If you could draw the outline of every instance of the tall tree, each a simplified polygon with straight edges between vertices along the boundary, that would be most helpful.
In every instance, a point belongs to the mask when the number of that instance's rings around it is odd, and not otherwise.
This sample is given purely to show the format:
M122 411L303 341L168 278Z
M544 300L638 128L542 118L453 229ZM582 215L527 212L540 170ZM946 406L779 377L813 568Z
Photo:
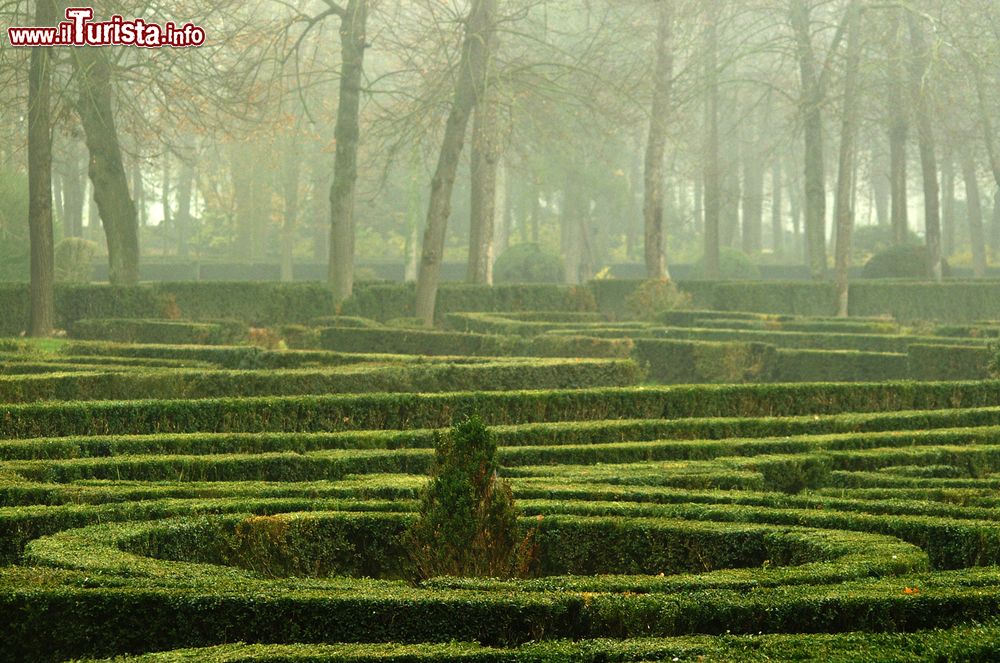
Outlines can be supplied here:
M814 279L824 279L827 269L826 232L826 182L822 111L826 98L831 59L841 41L845 27L843 21L838 28L824 64L818 62L813 42L812 18L809 0L790 0L789 16L795 37L801 85L800 107L803 116L805 151L805 231L810 270Z
M658 0L658 27L656 37L656 57L652 108L650 118L645 160L644 191L644 252L647 278L652 279L670 278L666 259L664 237L664 156L670 116L671 92L673 80L673 38L674 0Z
M909 13L908 18L913 56L910 62L910 71L923 183L925 218L925 232L930 274L935 281L942 281L941 229L940 212L940 195L935 147L934 120L929 99L930 95L926 79L931 61L931 51L922 22L923 18Z
M971 150L967 148L961 153L961 166L966 195L966 211L973 262L974 273L976 278L984 278L986 273L986 243L984 234L982 205L979 188L977 167Z
M113 285L133 285L139 281L139 266L138 217L136 207L130 194L113 109L111 69L106 49L86 47L71 49L79 90L76 106L85 134L89 156L89 176L93 186L94 196L107 239L109 259L109 278Z
M861 8L858 0L851 0L846 10L847 49L845 70L840 152L838 169L836 217L836 250L835 261L838 316L848 316L849 292L848 270L850 266L851 238L854 222L854 178L857 147L859 100L858 82L860 65L861 37Z
M719 40L718 36L719 4L718 0L712 0L706 5L705 26L705 133L703 167L704 225L704 253L705 275L707 279L718 279L720 275L720 226L721 204L721 180L719 150L719 81L718 62Z
M354 213L358 170L357 166L360 137L360 105L367 36L368 0L349 0L345 8L329 0L327 4L340 18L341 71L338 108L335 129L336 152L333 179L330 191L331 214L329 278L335 300L342 301L353 293L355 249L355 220Z
M51 335L55 316L54 293L54 251L53 228L51 88L52 70L51 48L35 47L31 51L28 92L28 166L29 188L30 280L31 313L28 332L32 337ZM38 0L36 4L35 25L50 26L57 20L54 0Z
M470 12L466 21L453 98L446 126L438 161L432 181L416 289L416 315L428 326L433 326L437 292L443 255L447 225L451 210L451 197L469 119L486 86L488 59L491 41L495 38L496 0L472 0Z
M492 270L495 250L499 162L501 157L501 145L498 88L493 63L496 57L497 40L493 38L487 46L487 71L485 87L474 111L471 147L470 182L470 234L467 279L471 283L492 284Z
M895 244L902 244L908 241L907 149L909 122L904 92L906 79L905 48L900 32L900 15L904 10L900 8L889 8L890 25L888 41L889 47L888 90L890 159L890 176L891 222Z

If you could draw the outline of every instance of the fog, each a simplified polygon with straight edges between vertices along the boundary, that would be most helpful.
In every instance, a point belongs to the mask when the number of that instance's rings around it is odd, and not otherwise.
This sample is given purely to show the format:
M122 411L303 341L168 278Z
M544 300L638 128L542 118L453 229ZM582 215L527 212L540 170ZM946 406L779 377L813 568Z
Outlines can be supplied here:
M843 313L847 310L847 284L872 255L898 244L925 245L926 278L986 277L1000 245L1000 171L994 113L1000 87L997 59L1000 6L989 0L924 0L878 3L861 0L472 0L224 2L98 2L93 21L120 17L203 29L202 46L12 47L6 30L0 52L0 278L27 281L34 257L36 283L51 281L53 247L66 238L83 237L96 265L92 278L124 285L163 278L207 278L201 265L212 264L221 279L327 280L336 298L345 300L359 281L416 280L416 315L431 322L437 286L443 279L493 283L495 265L511 247L531 242L562 261L557 280L575 284L599 277L720 279L750 264L757 276L835 281ZM0 3L4 26L53 26L65 19L65 3L44 0Z

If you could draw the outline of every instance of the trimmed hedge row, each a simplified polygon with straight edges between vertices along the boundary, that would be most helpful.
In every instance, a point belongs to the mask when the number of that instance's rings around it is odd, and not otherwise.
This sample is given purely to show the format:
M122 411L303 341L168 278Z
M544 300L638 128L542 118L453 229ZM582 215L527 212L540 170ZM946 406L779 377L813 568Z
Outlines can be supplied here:
M640 419L735 416L748 417L988 407L1000 402L1000 382L990 382L773 385L741 385L475 393L342 395L202 400L108 402L8 405L0 407L0 438L57 437L61 436L171 432L331 431L359 429L439 428L449 425L456 415L479 413L489 425L567 420Z
M287 645L241 644L164 652L137 657L134 663L174 663L196 659L208 663L240 663L265 660L274 663L356 663L360 661L391 663L437 663L443 661L467 661L477 663L497 663L515 661L526 663L597 663L635 661L663 661L694 660L759 662L791 659L804 660L821 656L828 661L896 661L911 660L992 661L1000 657L1000 625L991 620L985 624L902 634L859 632L832 635L818 634L729 636L723 639L706 636L690 636L666 639L640 638L623 641L609 640L554 641L528 644L515 648L490 648L471 643L404 645Z
M778 632L909 631L991 620L1000 606L1000 593L986 583L996 583L996 574L984 574L978 585L941 575L823 585L746 591L709 590L677 594L559 593L541 594L407 589L399 584L340 583L340 591L280 590L274 585L229 579L216 581L213 587L194 583L174 588L147 586L139 580L115 579L117 587L105 587L99 578L86 578L81 572L34 572L35 581L7 572L3 574L0 610L6 624L2 651L7 660L58 660L84 652L96 655L190 647L230 640L309 643L340 642L394 643L473 641L492 646L515 646L538 634L557 639L664 637L697 633L708 634ZM918 594L903 594L908 582L920 586ZM45 631L46 638L31 637Z
M83 319L72 322L69 327L69 336L74 339L108 341L120 343L191 345L218 345L234 344L247 340L248 330L246 324L235 321L222 321L197 323L174 320L157 320L112 318L110 319Z
M768 345L756 343L726 343L649 339L640 338L634 341L633 357L646 369L651 380L662 383L739 383L768 381L775 361L775 349Z
M889 316L901 321L924 321L935 320L951 323L993 319L1000 319L1000 281L950 281L939 283L886 280L875 282L856 281L850 285L849 309L852 316ZM682 283L682 288L696 293L696 304L710 309L723 310L727 309L806 316L833 316L836 312L836 296L833 283L784 282L741 282L734 283L692 284Z
M908 350L908 371L910 376L915 379L965 380L974 379L986 379L990 377L989 364L996 352L988 347L973 347L953 345L936 345L912 344Z
M225 282L164 282L125 288L97 285L59 285L56 292L57 323L63 327L84 318L155 318L180 316L188 320L233 319L252 325L302 324L339 313L383 321L413 316L413 284L359 284L355 295L337 311L327 286L319 283ZM1000 319L1000 281L951 281L943 284L887 281L854 283L851 287L851 315L860 317L889 315L901 321L946 321L950 323ZM489 287L442 283L437 308L440 321L449 313L477 311L507 312L512 311L600 312L613 317L625 317L628 297L642 281L605 280L578 287L547 285L518 285ZM831 316L836 312L833 284L804 282L687 282L680 284L699 308L814 316ZM17 335L27 327L29 300L27 284L0 284L0 306L8 313L0 322L0 335Z
M580 336L549 336L532 338L453 332L445 332L411 329L366 329L350 327L331 327L320 330L320 343L324 349L342 352L369 352L441 356L453 355L472 356L600 357L609 358L628 358L632 349L632 342L627 339L603 339Z
M593 311L597 308L593 295L587 287L571 287L555 285L501 285L489 287L461 284L443 284L438 289L436 315L439 321L443 321L449 312L488 312L529 311L584 312ZM410 318L414 317L415 292L413 284L388 284L369 286L357 289L352 297L343 303L342 314L374 319L382 322L399 318Z
M640 373L634 362L613 360L535 360L527 362L385 366L363 364L339 369L311 370L225 371L181 369L116 372L82 372L38 375L0 376L0 402L19 403L59 400L120 400L200 398L381 392L434 392L464 390L497 391L528 388L562 389L634 385L639 381Z
M971 379L979 376L966 374L959 377L954 374L938 373L935 366L926 367L921 372L914 371L913 349L919 346L910 346L910 354L880 353L849 351L780 349L775 352L773 370L769 377L778 382L841 382L908 379L929 380Z

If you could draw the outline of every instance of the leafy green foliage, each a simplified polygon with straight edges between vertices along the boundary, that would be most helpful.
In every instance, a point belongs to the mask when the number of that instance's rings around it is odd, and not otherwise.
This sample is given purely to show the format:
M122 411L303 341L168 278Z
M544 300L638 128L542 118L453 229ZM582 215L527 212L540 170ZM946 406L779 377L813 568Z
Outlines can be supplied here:
M887 249L875 255L866 263L862 274L862 278L870 279L891 278L927 279L931 277L927 247L921 244L902 244ZM942 270L945 277L950 276L950 268L946 260L942 259Z
M645 281L628 296L627 305L632 317L639 319L656 320L664 313L689 306L691 302L691 297L679 290L675 284L668 279Z
M498 283L558 283L563 280L564 270L563 261L558 255L536 243L525 243L512 246L499 256L494 265L494 280Z
M93 269L92 263L98 248L94 242L76 237L67 237L55 244L55 275L57 281L72 283L89 283Z
M730 247L720 247L719 259L720 278L725 281L736 280L756 280L762 278L759 269L750 258L740 250ZM695 265L691 278L700 279L707 279L707 273L703 257Z
M527 575L534 557L533 533L524 539L520 537L515 506L510 485L498 477L497 447L494 437L479 418L474 417L458 424L438 441L431 480L422 496L419 519L408 532L408 543L418 574L424 579L437 576L514 577Z

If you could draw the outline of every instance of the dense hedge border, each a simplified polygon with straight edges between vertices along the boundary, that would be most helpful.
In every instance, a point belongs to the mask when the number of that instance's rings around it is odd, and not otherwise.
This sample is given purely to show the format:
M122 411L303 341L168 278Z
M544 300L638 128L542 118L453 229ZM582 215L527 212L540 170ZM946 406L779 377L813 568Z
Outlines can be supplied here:
M438 428L450 425L456 415L479 413L489 424L525 423L563 420L588 421L607 419L674 419L690 417L750 417L987 407L1000 403L1000 382L996 381L937 383L877 383L785 385L741 385L433 394L380 394L160 401L144 401L8 405L0 407L0 438L18 438L168 432L328 431L358 429Z
M246 340L248 329L246 324L235 321L193 322L174 320L162 320L114 318L76 320L69 325L68 333L71 338L82 340L95 340L122 343L141 343L185 345L222 345L239 343Z
M644 661L741 661L753 663L786 659L805 660L822 658L828 661L894 661L939 660L985 662L1000 659L1000 625L993 621L985 624L902 634L873 633L864 631L841 634L756 635L727 637L689 636L666 639L638 638L621 641L607 639L534 643L515 648L487 648L474 643L403 645L258 645L238 644L151 654L134 658L135 663L175 663L197 659L209 663L247 663L264 660L274 663L356 663L363 661L390 663L436 663L446 661L467 661L471 663L596 663Z

